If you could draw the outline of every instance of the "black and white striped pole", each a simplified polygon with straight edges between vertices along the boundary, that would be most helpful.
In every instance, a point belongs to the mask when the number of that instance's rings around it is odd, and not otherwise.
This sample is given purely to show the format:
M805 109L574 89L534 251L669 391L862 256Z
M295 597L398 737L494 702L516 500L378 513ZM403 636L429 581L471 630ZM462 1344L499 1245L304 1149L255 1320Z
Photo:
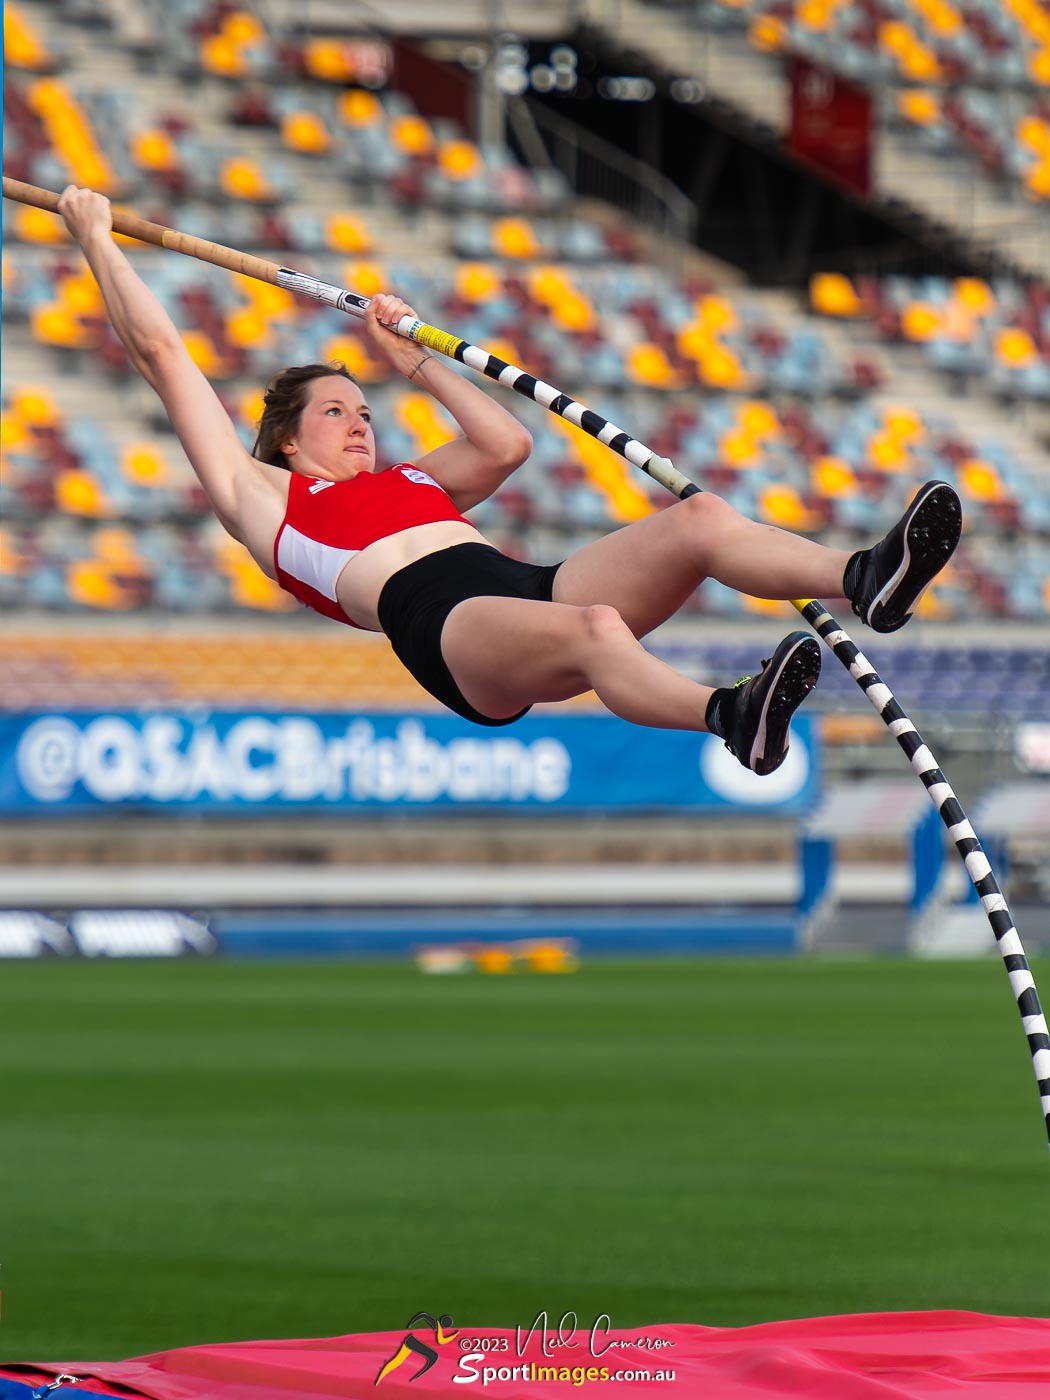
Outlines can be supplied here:
M797 598L791 603L828 646L853 677L901 747L941 817L984 909L1014 992L1033 1063L1047 1135L1050 1144L1050 1035L1031 970L1004 896L980 842L936 759L890 690L845 631L818 600ZM407 315L396 328L398 334L432 349L523 395L582 429L652 477L681 500L701 491L669 462L599 414L550 385L461 338ZM115 231L284 288L362 318L370 299L307 274L114 210L113 227ZM3 176L3 195L57 213L58 197L52 192Z

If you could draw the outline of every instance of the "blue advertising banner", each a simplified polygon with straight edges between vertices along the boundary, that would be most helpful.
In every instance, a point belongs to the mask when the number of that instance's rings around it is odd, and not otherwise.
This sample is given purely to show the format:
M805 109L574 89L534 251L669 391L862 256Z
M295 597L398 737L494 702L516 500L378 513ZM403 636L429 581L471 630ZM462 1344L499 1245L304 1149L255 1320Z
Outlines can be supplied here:
M329 713L284 715L196 711L39 713L0 716L0 810L7 814L97 811L102 808L133 807L200 812L255 811L322 806L342 810L483 808L533 810L644 809L715 811L744 808L788 815L809 809L819 795L819 753L815 736L804 716L795 721L789 757L776 773L761 779L743 769L718 740L704 735L638 728L607 714L533 711L510 729L482 729L455 715L387 712L348 716Z

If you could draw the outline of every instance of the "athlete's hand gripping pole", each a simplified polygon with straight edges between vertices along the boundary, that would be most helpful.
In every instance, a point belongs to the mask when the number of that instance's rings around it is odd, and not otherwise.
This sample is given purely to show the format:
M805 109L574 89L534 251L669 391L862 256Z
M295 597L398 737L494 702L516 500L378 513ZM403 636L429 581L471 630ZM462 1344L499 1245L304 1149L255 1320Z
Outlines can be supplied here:
M678 473L673 464L601 416L554 387L459 337L407 315L395 327L397 334L441 353L514 390L579 427L646 472L680 499L698 492L699 488ZM371 299L312 276L114 209L111 218L114 232L159 246L300 294L362 319ZM57 214L59 196L50 191L3 176L3 196Z
M1050 1036L1033 977L1005 899L985 853L956 796L927 745L890 690L845 631L818 600L798 598L791 603L829 647L859 685L901 747L937 809L979 897L1009 975L1029 1047L1040 1094L1047 1135L1050 1142ZM678 472L671 462L559 390L450 333L406 316L396 328L398 334L431 348L512 389L580 427L652 477L681 500L701 490ZM370 300L307 274L114 210L113 231L291 290L361 318ZM57 213L58 195L3 176L3 196Z

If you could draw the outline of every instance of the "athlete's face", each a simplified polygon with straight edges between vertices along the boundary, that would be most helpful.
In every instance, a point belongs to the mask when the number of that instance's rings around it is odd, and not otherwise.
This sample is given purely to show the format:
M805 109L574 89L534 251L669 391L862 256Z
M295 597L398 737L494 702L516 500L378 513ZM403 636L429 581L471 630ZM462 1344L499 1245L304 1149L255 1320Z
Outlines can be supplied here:
M375 441L371 423L371 414L360 386L340 376L332 375L311 381L308 387L309 397L300 417L298 430L285 446L294 470L310 476L334 480L349 479L361 472L373 472L375 467Z

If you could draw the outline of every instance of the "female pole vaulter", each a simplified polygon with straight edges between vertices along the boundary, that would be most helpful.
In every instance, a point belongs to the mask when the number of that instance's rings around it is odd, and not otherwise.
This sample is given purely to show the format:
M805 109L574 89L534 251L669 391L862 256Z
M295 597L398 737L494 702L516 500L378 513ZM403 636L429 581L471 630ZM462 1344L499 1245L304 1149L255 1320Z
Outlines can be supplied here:
M109 317L135 368L157 393L223 528L246 546L262 570L305 605L344 624L385 633L405 667L442 704L480 725L509 725L536 703L560 701L592 689L611 712L641 726L715 733L744 766L761 775L775 771L787 755L790 718L818 680L820 645L805 631L789 633L756 675L714 690L684 677L645 651L639 640L674 614L706 577L760 598L843 596L875 631L892 632L906 623L926 588L951 556L961 534L961 507L947 483L927 482L882 542L851 555L749 520L715 495L700 493L586 546L557 566L535 566L508 558L488 543L462 513L489 497L528 456L532 438L509 412L418 344L400 338L390 329L413 310L393 294L373 297L364 320L372 352L447 408L462 435L413 462L378 471L372 416L361 387L340 364L289 367L268 386L254 454L246 452L216 394L189 356L172 321L113 241L110 201L97 193L70 185L58 207L100 286Z

